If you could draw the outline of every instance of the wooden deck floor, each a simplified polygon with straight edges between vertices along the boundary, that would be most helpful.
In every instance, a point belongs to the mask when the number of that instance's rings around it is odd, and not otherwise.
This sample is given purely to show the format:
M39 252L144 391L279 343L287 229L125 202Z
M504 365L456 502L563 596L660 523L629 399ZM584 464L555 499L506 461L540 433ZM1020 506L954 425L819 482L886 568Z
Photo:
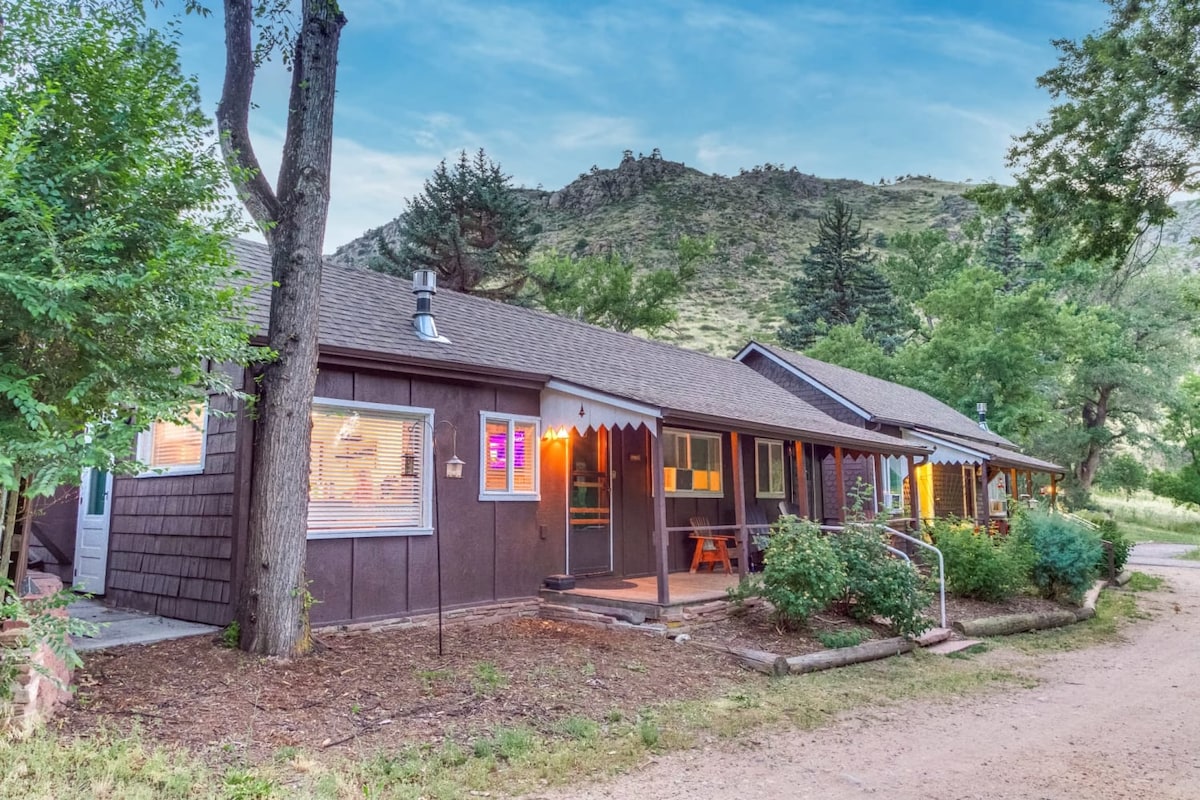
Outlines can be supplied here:
M652 577L618 579L614 578L592 579L583 579L578 582L576 588L562 593L568 595L643 604L657 605L657 579ZM705 572L691 573L672 573L669 577L670 606L698 603L726 598L727 589L737 585L739 576Z

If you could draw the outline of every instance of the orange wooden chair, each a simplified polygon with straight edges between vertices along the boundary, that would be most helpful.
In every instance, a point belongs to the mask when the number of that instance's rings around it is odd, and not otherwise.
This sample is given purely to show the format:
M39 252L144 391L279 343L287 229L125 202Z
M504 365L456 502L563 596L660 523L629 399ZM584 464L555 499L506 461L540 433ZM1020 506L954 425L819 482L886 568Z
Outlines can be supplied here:
M690 536L696 543L690 572L695 573L704 565L708 564L708 571L713 573L717 564L722 565L725 574L732 574L729 544L736 541L736 537L714 531L707 517L694 515L689 521L693 529Z

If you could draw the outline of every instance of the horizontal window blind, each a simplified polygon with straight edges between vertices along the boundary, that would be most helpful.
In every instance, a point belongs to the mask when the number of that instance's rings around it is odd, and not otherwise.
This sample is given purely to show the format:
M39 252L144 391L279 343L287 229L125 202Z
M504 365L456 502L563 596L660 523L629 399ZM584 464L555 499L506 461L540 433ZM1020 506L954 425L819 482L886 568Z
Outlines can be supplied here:
M197 404L188 415L185 422L181 424L160 421L153 424L150 430L150 446L147 461L149 467L156 469L179 467L198 466L202 465L206 410L205 404Z
M783 443L779 441L767 440L756 440L756 492L759 497L785 497L784 460Z
M483 489L484 494L537 494L538 431L536 422L500 417L485 417L483 429L484 466Z
M664 470L664 488L667 493L687 493L720 496L722 491L721 450L721 437L716 434L704 434L679 431L664 431L663 438Z
M406 413L315 404L312 414L312 438L308 527L310 532L367 531L424 527L425 515L422 475L427 464L423 416Z

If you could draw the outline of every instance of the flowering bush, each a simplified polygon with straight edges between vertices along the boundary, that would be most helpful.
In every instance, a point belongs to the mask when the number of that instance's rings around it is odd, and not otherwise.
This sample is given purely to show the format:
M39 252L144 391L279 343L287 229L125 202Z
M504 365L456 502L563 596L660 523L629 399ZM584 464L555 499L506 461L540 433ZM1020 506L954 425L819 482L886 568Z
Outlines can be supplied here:
M992 602L1000 602L1014 595L1027 585L1032 556L1029 547L1019 538L985 534L976 530L971 522L938 521L929 526L930 537L944 556L946 588L956 595Z
M800 626L813 614L826 608L842 593L846 578L845 571L832 546L815 523L785 515L774 526L764 556L763 569L754 582L733 591L734 596L758 595L769 601L775 608L776 623L783 627Z

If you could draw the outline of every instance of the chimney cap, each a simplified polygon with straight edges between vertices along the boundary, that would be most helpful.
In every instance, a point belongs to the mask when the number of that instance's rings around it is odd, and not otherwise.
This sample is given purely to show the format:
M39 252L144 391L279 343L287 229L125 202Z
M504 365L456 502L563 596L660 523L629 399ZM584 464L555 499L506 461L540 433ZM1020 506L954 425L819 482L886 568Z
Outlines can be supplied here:
M425 269L421 269L413 271L412 278L412 291L415 293L424 292L437 293L437 276L435 270Z

